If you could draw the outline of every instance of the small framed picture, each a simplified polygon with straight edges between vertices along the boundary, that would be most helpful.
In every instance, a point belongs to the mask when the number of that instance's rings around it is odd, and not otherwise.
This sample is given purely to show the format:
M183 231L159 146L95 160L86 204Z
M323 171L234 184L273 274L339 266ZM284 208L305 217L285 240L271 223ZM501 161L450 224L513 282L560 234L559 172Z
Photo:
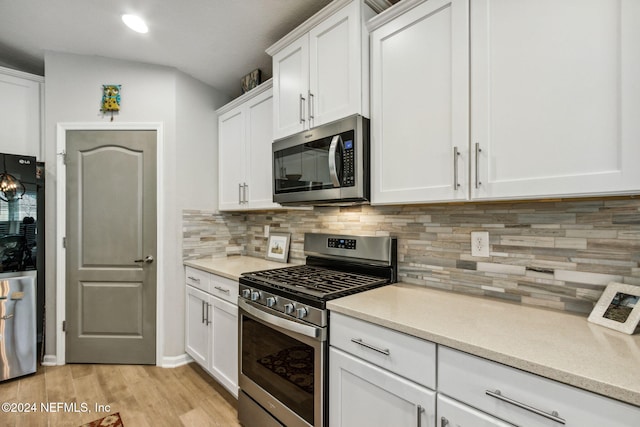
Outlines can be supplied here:
M258 86L261 82L261 69L256 69L246 75L242 78L241 83L242 93L245 93Z
M607 285L605 290L588 318L589 321L628 334L633 334L637 327L640 321L640 286L635 286L612 282Z
M267 246L267 250L266 259L285 263L287 262L290 243L290 233L270 233Z

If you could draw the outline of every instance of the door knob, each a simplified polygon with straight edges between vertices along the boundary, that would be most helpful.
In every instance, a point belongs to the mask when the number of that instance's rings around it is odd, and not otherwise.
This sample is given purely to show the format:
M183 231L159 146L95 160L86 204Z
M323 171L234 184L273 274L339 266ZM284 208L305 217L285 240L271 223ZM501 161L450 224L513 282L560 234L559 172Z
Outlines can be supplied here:
M154 260L153 256L149 255L148 255L143 259L137 259L133 261L136 263L152 263Z

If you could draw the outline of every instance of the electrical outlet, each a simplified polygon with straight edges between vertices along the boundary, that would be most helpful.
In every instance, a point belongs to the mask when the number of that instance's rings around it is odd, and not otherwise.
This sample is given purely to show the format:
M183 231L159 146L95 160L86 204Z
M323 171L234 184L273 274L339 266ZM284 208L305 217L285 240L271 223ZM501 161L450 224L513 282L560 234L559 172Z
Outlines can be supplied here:
M477 232L471 232L471 255L475 257L489 257L489 233L486 231L479 231Z
M269 237L270 230L270 226L268 225L264 225L264 237L267 238Z

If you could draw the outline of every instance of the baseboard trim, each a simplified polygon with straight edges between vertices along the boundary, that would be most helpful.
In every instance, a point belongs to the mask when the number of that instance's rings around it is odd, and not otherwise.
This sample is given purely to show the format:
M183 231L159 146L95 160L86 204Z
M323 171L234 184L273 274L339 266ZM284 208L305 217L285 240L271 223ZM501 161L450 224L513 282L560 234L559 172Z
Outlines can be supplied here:
M163 357L162 362L158 366L166 368L173 368L185 365L192 362L194 360L188 354L184 353L184 354L178 356L170 357Z
M44 355L44 357L41 363L42 366L56 366L58 365L57 361L57 357L54 355Z

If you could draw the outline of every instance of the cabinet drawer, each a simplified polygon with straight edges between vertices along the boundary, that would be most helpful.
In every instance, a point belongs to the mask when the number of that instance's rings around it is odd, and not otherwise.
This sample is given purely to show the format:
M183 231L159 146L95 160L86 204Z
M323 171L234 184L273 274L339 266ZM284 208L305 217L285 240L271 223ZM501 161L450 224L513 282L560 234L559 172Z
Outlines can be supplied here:
M437 400L437 420L436 424L445 427L512 427L512 424L504 422L496 418L476 410L468 406L439 394Z
M640 408L598 395L561 383L445 347L438 346L438 391L508 422L527 427L544 427L565 425L571 427L627 427L638 424L640 417ZM552 417L560 418L553 422Z
M185 272L185 280L187 284L201 290L210 293L210 274L206 272L190 267L186 267Z
M435 344L383 327L337 313L331 313L330 322L330 345L336 347L424 386L435 390L436 356L436 348Z
M237 306L237 303L239 288L238 282L221 276L211 275L210 278L210 292L211 294L229 302Z

